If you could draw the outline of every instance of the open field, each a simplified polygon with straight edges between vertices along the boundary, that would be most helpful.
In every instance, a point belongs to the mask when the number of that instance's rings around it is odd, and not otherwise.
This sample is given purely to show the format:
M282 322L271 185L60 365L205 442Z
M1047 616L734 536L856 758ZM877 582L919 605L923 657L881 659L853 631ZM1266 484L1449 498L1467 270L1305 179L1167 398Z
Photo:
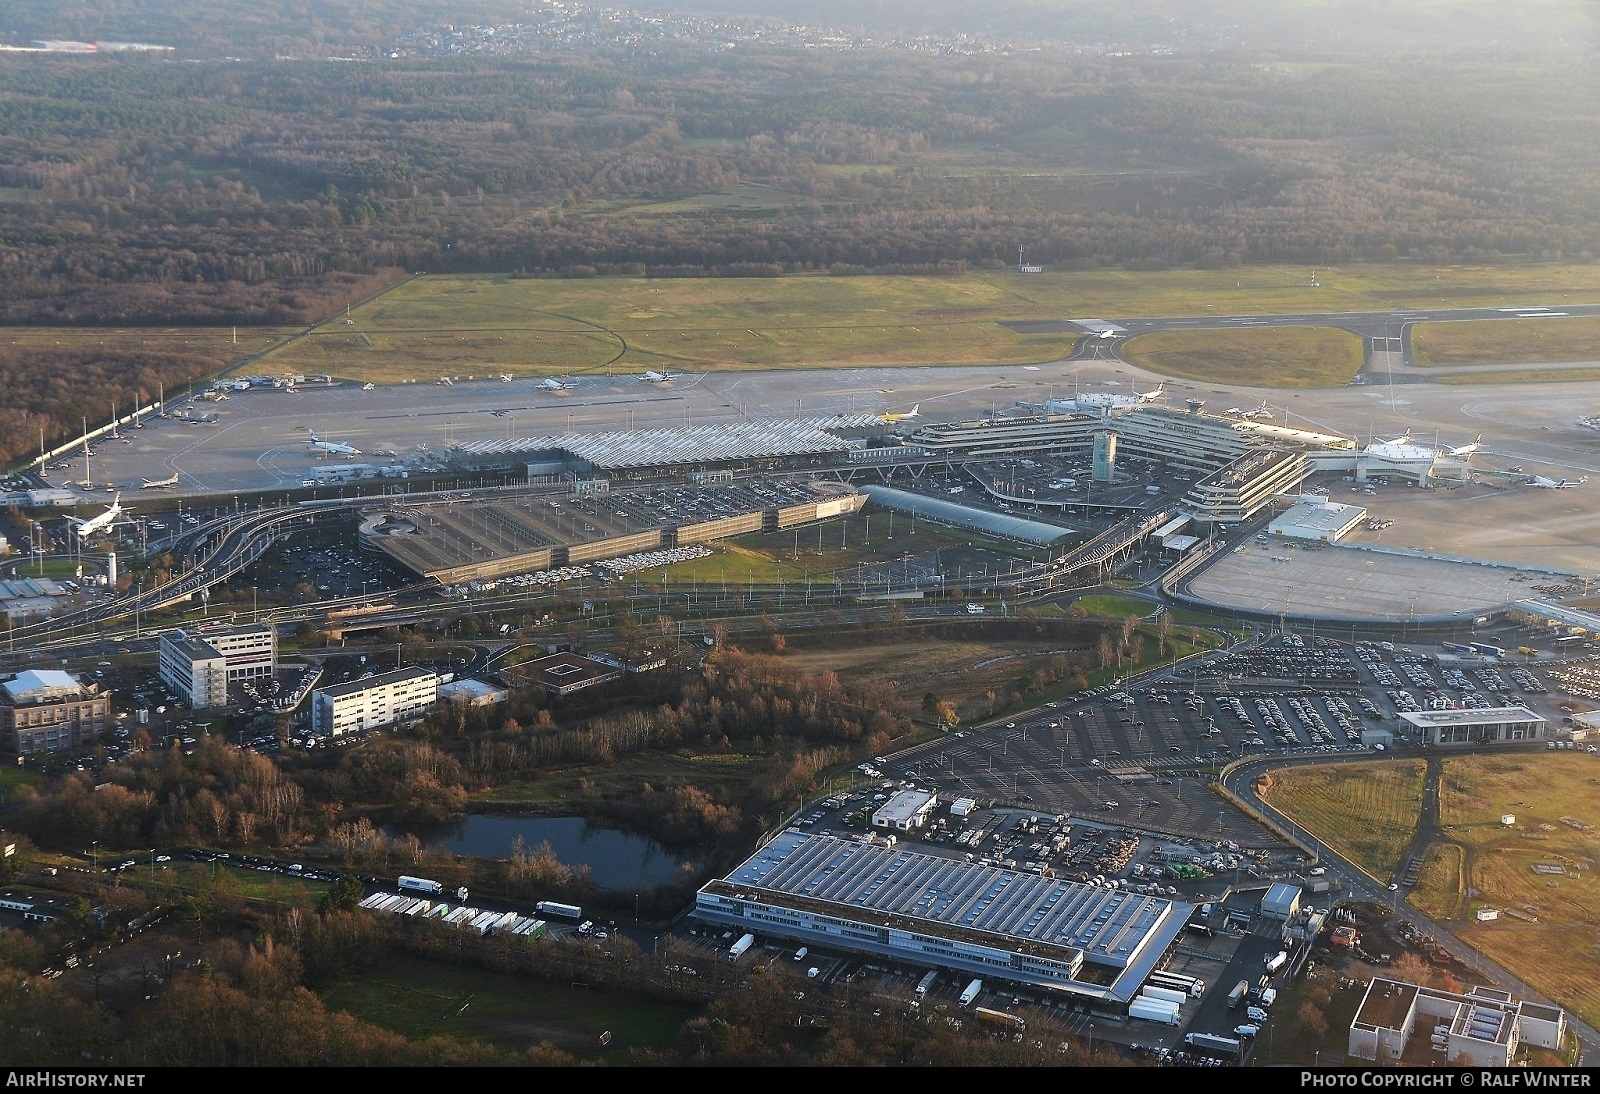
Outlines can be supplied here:
M1423 760L1391 760L1367 763L1295 766L1270 771L1259 791L1262 798L1294 822L1378 878L1393 875L1415 831L1421 809L1425 767Z
M1441 922L1455 920L1465 912L1465 892L1464 879L1465 861L1464 848L1454 844L1436 844L1426 852L1419 877L1419 884L1408 894L1407 902L1422 913Z
M345 982L324 993L325 1004L413 1039L440 1036L516 1050L547 1042L584 1059L600 1063L626 1064L631 1049L665 1047L696 1010L650 1003L579 988L526 980L507 975L390 955L360 977ZM613 1036L605 1047L600 1046L601 1034L609 1030Z
M597 800L633 798L645 782L658 786L691 782L718 800L736 800L750 783L767 772L770 759L736 753L692 754L649 752L620 756L607 763L552 770L533 780L502 784L473 798L479 804L535 806L564 810Z
M922 696L929 691L954 704L963 722L977 721L1000 712L999 707L991 708L985 696L990 692L1001 693L1035 668L1048 665L1055 654L1082 652L1068 642L1041 645L1040 641L973 636L971 640L952 640L909 634L899 639L883 636L870 644L813 646L795 640L784 660L808 675L831 671L846 681L876 681L894 689L900 714L907 716L919 715Z
M66 327L0 327L0 340L23 349L68 349L202 354L226 361L262 351L293 332L293 328L271 327L166 327L144 328ZM120 414L130 412L133 407L119 407Z
M33 556L33 561L22 560L5 568L5 576L12 576L57 579L75 579L80 569L87 574L93 574L96 568L91 564L87 566L82 562L66 556ZM92 515L93 511L85 509L84 516Z
M1283 388L1330 387L1348 384L1360 370L1364 360L1362 339L1348 332L1327 328L1302 328L1284 329L1254 328L1237 330L1164 331L1141 335L1128 342L1124 356L1139 366L1161 374L1222 383L1234 383Z
M1047 551L989 537L975 531L949 528L932 522L879 511L855 514L803 529L740 536L715 545L711 555L676 563L665 568L669 587L695 583L699 585L796 584L814 583L832 588L835 576L853 580L856 568L898 563L909 553L918 556L975 545L1005 556L1041 560ZM636 574L635 580L649 583L658 571Z
M1525 319L1478 323L1422 323L1412 330L1412 346L1415 364L1425 366L1509 362L1558 362L1595 360L1600 353L1600 317L1565 317L1546 319Z
M4 802L14 790L21 786L37 784L44 776L12 765L0 765L0 803Z
M1018 335L996 325L1012 320L1387 310L1406 307L1547 304L1593 296L1600 287L1600 270L1590 266L1460 267L1363 266L1318 271L1319 288L1297 267L1258 267L1225 271L1087 271L1022 276L1006 270L957 275L706 279L603 278L567 280L456 276L420 276L352 314L353 323L333 322L262 360L262 370L322 373L379 382L508 371L523 375L673 368L686 371L1042 362L1062 358L1073 343L1072 334ZM1233 369L1225 376L1202 371L1179 374L1281 385L1343 384L1352 352L1359 367L1360 346L1330 332L1277 345L1259 329L1240 352L1273 360L1276 371L1242 370L1222 345L1180 367Z
M894 690L901 715L920 718L922 696L929 691L954 704L962 722L970 724L1004 713L1004 697L1021 680L1039 671L1060 673L1056 683L1043 683L1026 701L1033 704L1077 690L1064 670L1066 658L1094 651L1094 627L1088 627L1082 640L1026 638L974 633L972 638L951 639L912 630L900 638L881 634L869 643L825 642L803 634L792 635L784 660L805 673L833 672L847 681L873 681ZM1216 645L1215 637L1203 633L1199 647L1174 634L1168 636L1165 656L1158 652L1156 637L1143 627L1139 664L1127 663L1085 675L1091 684L1118 674L1129 675Z
M1577 752L1452 757L1445 762L1440 785L1440 813L1445 837L1466 850L1469 894L1454 932L1477 948L1592 1022L1600 1015L1600 952L1596 948L1595 922L1600 921L1600 884L1593 874L1600 836L1600 758ZM1501 909L1500 919L1480 924L1474 914L1479 906ZM1559 867L1563 873L1535 873L1534 866ZM1535 919L1532 923L1506 914L1508 910ZM1500 823L1506 813L1516 818L1509 828Z

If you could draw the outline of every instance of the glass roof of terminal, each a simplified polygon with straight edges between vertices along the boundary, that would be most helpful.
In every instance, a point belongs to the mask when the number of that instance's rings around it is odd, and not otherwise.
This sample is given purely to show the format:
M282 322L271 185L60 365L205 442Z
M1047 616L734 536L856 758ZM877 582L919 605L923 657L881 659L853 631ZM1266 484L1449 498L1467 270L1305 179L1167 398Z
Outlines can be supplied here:
M563 450L600 468L629 468L822 454L846 451L853 445L825 430L860 428L879 421L874 415L803 420L775 420L696 427L635 430L463 442L452 450L460 456L493 456Z
M983 532L1003 538L1038 546L1048 546L1074 533L1073 529L964 505L938 498L878 485L865 485L861 488L875 504L901 512L907 512L946 524Z

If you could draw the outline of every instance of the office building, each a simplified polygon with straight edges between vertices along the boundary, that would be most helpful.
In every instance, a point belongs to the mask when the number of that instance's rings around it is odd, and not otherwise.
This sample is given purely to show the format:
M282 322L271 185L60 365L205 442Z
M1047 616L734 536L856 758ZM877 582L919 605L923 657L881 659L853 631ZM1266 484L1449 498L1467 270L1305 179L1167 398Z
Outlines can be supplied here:
M59 751L93 744L112 723L109 695L101 690L99 684L84 685L67 673L56 670L26 670L0 685L0 741L8 751L23 755Z
M439 678L433 670L413 667L396 669L317 690L312 693L312 731L317 734L336 736L399 724L426 717L438 704Z
M162 680L195 710L227 706L230 684L247 680L270 680L276 672L276 629L268 624L202 626L165 632L160 639L160 675Z

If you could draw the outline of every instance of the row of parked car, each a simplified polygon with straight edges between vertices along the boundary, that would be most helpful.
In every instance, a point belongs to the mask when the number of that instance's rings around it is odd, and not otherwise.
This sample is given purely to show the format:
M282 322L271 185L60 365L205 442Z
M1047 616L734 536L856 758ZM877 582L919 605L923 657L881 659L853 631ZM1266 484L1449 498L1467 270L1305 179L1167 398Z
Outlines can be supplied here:
M340 874L315 868L307 868L298 863L289 863L247 855L238 855L195 848L184 850L181 857L189 861L210 862L242 869L277 873L313 880L330 882L339 880Z

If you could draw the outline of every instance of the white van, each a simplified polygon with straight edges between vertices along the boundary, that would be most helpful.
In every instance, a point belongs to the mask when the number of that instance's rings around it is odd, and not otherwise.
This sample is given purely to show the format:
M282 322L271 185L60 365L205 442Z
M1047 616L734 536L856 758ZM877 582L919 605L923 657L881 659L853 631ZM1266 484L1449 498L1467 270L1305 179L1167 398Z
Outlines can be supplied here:
M802 961L808 956L809 951L807 947L801 947L794 953L793 960L797 962Z

